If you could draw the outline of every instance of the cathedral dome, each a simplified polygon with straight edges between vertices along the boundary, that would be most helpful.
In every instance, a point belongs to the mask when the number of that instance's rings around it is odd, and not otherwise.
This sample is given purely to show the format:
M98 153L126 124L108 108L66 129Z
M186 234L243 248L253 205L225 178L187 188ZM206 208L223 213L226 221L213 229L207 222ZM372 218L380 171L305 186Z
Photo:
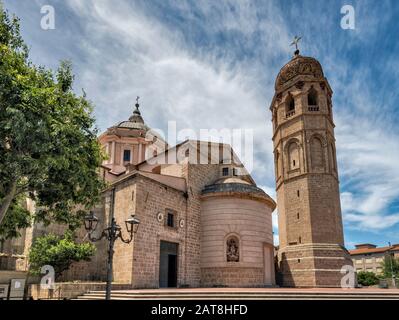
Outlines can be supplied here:
M146 132L150 130L150 129L145 123L141 115L139 108L139 104L137 102L135 106L136 108L133 112L133 114L128 118L130 119L119 122L110 128L111 132L118 128L127 129L139 130L141 132Z
M281 69L276 79L275 86L275 90L279 91L281 87L290 81L298 76L305 76L307 80L323 80L324 76L321 64L315 58L302 56L296 53L293 58L285 65Z
M268 204L268 206L274 210L276 206L276 204L273 199L260 188L256 186L241 180L240 182L230 182L226 181L221 183L216 183L211 185L207 185L202 191L202 198L213 197L228 197L247 198L258 201L263 202Z
M143 123L132 121L130 119L127 121L123 121L118 123L113 126L113 128L124 128L141 130L148 131L149 129L149 127L148 127Z

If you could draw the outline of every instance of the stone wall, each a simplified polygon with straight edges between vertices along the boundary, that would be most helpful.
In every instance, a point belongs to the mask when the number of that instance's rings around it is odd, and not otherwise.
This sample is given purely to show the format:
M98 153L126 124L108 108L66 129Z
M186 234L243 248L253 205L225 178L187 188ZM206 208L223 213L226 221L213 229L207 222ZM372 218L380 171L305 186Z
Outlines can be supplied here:
M13 279L26 279L27 277L27 272L20 271L4 270L0 270L0 284L9 284L12 278Z
M136 202L137 201L136 213L141 222L135 239L133 257L134 255L133 270L133 286L137 288L155 288L159 287L160 241L166 241L178 244L178 253L177 280L178 286L185 282L183 275L185 268L183 250L186 244L186 225L185 221L186 217L186 198L183 192L163 185L155 181L147 179L139 179L137 186ZM175 227L170 227L166 225L167 213L168 210L174 211L174 215ZM183 224L179 223L183 220Z
M340 286L341 280L344 275L340 272L342 267L347 265L352 266L352 261L348 252L341 246L333 244L319 244L315 243L311 244L291 246L279 250L279 270L283 277L281 285L291 287L335 287Z
M264 284L264 268L246 267L226 267L224 268L202 268L201 279L201 286L204 287L263 287L266 285L272 285L270 284Z
M157 288L159 284L159 265L160 241L167 241L179 244L178 275L178 284L184 282L183 275L185 266L184 262L183 249L185 245L185 224L180 225L180 220L185 220L186 214L186 198L184 192L166 186L156 181L140 175L137 175L117 185L115 199L115 219L121 225L125 238L127 238L124 222L132 213L141 221L133 243L125 244L119 240L115 243L114 266L114 282L129 284L133 288ZM167 227L165 222L167 210L172 210L175 214L175 228Z
M186 263L186 271L185 278L187 283L194 287L200 286L201 276L200 260L201 250L201 193L205 186L213 183L219 176L219 165L207 164L200 164L196 165L186 164L183 170L184 174L187 179L188 198L187 203L188 212L187 219L187 233L186 237L187 245L185 249Z

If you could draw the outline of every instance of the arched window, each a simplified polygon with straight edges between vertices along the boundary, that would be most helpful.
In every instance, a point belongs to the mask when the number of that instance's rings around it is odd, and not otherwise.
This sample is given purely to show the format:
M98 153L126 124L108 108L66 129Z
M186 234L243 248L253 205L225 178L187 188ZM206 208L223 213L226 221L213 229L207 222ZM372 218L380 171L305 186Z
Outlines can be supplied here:
M227 262L239 262L240 255L239 248L239 239L235 236L231 236L227 238L226 245L226 256Z
M308 106L317 106L318 104L318 99L316 90L315 90L312 86L308 93Z
M289 168L290 170L294 170L299 168L299 151L298 144L295 142L291 142L289 145L288 150L288 154Z
M294 111L295 109L295 103L294 99L291 94L289 94L286 101L286 111L289 112Z
M311 151L311 165L313 170L317 170L324 169L324 152L322 142L318 137L313 137L315 138L312 138L310 147Z

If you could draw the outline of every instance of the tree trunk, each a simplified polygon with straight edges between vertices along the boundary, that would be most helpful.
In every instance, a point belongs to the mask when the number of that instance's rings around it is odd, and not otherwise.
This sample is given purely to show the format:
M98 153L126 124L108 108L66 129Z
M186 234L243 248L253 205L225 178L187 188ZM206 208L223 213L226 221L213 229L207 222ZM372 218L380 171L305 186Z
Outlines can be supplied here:
M0 209L0 225L1 225L10 206L16 194L17 186L17 180L13 181L12 181L7 193L6 194L1 204Z

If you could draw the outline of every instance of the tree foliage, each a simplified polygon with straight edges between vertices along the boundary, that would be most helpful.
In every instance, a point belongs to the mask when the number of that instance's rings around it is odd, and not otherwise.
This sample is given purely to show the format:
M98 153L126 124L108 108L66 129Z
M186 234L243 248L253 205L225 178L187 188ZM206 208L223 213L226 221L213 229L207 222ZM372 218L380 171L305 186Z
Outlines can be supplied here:
M29 52L20 35L19 22L16 17L10 18L7 12L0 10L0 239L17 235L17 229L29 224L29 215L22 205L21 200L27 196L31 197L40 209L35 216L35 220L47 223L54 221L68 224L72 230L79 226L84 209L90 208L98 201L101 189L105 186L97 173L102 160L102 152L97 140L97 131L93 129L95 121L91 114L93 105L83 96L78 96L72 91L73 77L70 62L63 61L56 72L32 64L28 58Z
M375 273L366 271L361 271L357 273L357 277L358 283L364 286L370 286L375 285L379 283L379 279Z
M399 276L399 258L394 258L394 257L390 255L386 255L384 258L383 262L381 263L383 274L385 278L392 278L392 273L397 279Z
M62 275L63 272L69 269L72 263L82 261L90 261L90 259L94 254L96 249L93 244L88 242L82 243L78 243L74 241L74 237L72 232L69 231L62 237L51 234L36 238L30 249L29 256L29 272L34 275L39 275L43 266L48 265L54 267L56 279L57 278Z

